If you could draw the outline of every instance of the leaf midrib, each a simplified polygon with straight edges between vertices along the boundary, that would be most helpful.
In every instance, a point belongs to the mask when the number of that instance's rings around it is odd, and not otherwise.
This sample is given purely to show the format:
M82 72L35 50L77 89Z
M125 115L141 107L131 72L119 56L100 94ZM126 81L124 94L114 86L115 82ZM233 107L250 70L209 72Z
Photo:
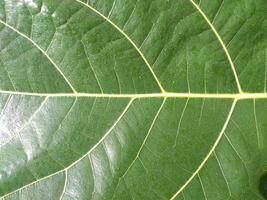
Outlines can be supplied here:
M169 92L161 93L157 93L135 94L119 94L113 93L115 94L103 93L36 93L26 92L10 91L0 90L0 94L11 95L31 96L42 97L47 97L51 98L62 97L84 98L129 98L133 99L152 98L195 98L226 99L235 99L239 100L246 99L267 99L267 93L212 93L175 93Z

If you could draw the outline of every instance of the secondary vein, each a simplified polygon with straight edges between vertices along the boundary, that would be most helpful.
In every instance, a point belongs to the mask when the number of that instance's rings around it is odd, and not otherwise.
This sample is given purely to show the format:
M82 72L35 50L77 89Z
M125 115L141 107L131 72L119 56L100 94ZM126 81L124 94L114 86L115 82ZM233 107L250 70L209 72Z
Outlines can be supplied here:
M151 65L150 64L147 60L143 53L141 51L129 36L119 27L112 21L111 20L96 9L90 5L79 0L74 0L77 2L87 7L94 12L100 16L108 22L116 29L129 41L139 54L145 63L148 67L148 68L152 75L154 79L157 83L161 91L162 92L164 93L165 91L159 80L157 76L153 70Z
M211 149L208 153L204 159L195 171L189 178L179 189L170 199L171 200L173 200L184 190L200 171L206 163L216 148L220 141L222 137L223 136L226 129L230 120L235 108L235 106L238 100L236 98L233 102L226 120L218 136Z
M21 36L26 39L34 45L37 49L41 51L43 55L47 58L60 74L72 90L74 93L78 93L77 92L68 79L62 71L57 65L50 57L39 45L26 35L18 30L14 27L5 22L0 19L0 23L12 30Z
M222 47L226 55L229 62L235 78L239 93L243 93L239 80L233 61L225 44L224 43L224 42L214 26L210 21L209 19L200 7L193 1L195 0L190 0L190 1L193 5L200 13L208 24L214 33Z

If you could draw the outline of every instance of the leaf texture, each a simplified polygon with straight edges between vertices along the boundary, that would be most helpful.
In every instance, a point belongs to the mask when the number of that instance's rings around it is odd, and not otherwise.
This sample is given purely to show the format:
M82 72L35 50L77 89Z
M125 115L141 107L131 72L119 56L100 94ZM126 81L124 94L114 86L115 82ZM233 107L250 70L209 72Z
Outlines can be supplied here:
M260 176L267 170L267 125L266 120L267 100L267 2L263 0L116 0L0 0L0 200L82 200L97 199L140 200L144 199L209 200L263 200L258 188Z

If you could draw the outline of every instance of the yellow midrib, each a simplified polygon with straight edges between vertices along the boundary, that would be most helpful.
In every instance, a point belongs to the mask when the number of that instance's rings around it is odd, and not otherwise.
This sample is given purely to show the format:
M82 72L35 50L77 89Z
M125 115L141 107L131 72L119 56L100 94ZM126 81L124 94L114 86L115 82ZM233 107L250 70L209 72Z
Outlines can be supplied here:
M29 96L50 97L86 97L91 98L89 97L96 98L203 98L224 99L267 99L267 93L224 93L220 94L204 93L174 93L170 92L160 93L135 94L116 94L88 93L38 93L26 92L10 91L0 90L0 94L15 95Z

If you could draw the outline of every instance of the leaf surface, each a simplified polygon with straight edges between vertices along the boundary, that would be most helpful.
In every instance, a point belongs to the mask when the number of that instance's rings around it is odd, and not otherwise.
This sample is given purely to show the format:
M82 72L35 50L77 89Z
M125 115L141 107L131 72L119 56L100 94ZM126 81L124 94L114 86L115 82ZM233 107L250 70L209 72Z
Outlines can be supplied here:
M0 195L3 200L41 200L134 199L219 200L229 199L264 200L258 189L260 177L267 169L267 125L266 121L267 99L266 89L267 85L267 5L265 0L203 0L199 1L187 0L112 0L108 1L100 0L0 0Z

